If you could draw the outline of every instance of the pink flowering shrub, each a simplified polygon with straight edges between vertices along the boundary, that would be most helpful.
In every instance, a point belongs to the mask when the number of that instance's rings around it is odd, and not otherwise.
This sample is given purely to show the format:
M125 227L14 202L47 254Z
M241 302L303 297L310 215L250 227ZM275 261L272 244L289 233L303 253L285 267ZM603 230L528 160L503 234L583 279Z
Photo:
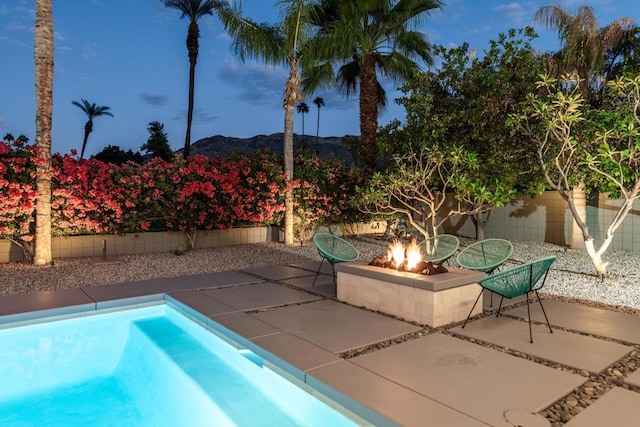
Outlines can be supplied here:
M171 230L185 232L193 247L196 230L227 229L232 227L281 224L283 218L286 183L281 157L271 153L258 152L248 156L234 156L226 158L191 157L187 163L178 157L172 164L157 157L144 165L131 162L121 165L105 163L94 159L80 160L73 156L56 154L52 156L52 234L59 235ZM321 161L315 158L297 158L295 167L296 175L293 183L296 217L309 226L356 220L356 211L349 204L349 200L360 180L359 175L338 162ZM10 239L23 247L33 239L35 211L35 148L18 142L0 144L0 238Z
M36 193L35 184L35 156L36 152L34 147L25 145L19 140L10 143L0 142L0 238L8 239L22 248L26 258L30 260L33 256L33 241Z

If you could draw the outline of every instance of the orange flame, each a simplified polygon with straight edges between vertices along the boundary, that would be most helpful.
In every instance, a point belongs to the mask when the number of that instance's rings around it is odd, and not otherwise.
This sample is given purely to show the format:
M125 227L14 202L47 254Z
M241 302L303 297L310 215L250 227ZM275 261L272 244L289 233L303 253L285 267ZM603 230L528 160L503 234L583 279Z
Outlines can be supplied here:
M387 253L387 259L390 264L397 269L401 267L406 270L410 270L414 269L423 257L422 251L415 238L405 247L402 243L395 240L388 246Z
M423 257L422 251L415 238L413 238L406 248L406 264L405 268L408 270L413 270L422 259Z

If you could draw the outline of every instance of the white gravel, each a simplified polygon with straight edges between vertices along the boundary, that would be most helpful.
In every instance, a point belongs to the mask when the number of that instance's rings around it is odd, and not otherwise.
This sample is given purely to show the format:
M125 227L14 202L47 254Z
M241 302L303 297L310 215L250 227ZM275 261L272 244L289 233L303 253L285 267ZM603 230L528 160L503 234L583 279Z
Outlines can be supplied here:
M120 262L113 264L101 264L89 259L56 259L54 266L38 267L18 263L0 264L0 295L100 285L175 276L230 270L237 270L265 265L297 263L321 259L313 245L290 247L275 243L248 245L209 249L193 250L181 256L168 253L120 256L112 258ZM552 267L543 292L550 295L637 310L640 309L640 256L635 252L610 249L604 257L609 263L607 276L603 282L596 278L589 258L584 251L567 249L547 243L513 241L514 251L512 258L505 266L512 265L551 255L557 256L557 260ZM348 238L361 252L360 261L368 262L376 255L384 254L387 241L369 236ZM468 245L473 240L461 239L462 246ZM452 267L457 265L452 257Z

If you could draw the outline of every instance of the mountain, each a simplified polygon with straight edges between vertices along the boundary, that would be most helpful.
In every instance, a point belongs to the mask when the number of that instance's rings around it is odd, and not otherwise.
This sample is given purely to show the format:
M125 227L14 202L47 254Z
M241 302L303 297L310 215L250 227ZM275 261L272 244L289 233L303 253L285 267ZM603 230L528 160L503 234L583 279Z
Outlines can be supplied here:
M247 154L259 150L266 150L281 154L283 153L283 133L275 133L270 135L258 135L248 138L239 138L216 135L211 137L200 139L191 145L191 153L205 155L211 157L222 156L234 153ZM347 164L353 164L353 157L349 148L342 144L342 137L319 137L317 147L319 157L324 158L337 158ZM312 152L316 150L316 140L315 136L305 135L303 143L301 135L294 134L294 155L296 155L306 146Z

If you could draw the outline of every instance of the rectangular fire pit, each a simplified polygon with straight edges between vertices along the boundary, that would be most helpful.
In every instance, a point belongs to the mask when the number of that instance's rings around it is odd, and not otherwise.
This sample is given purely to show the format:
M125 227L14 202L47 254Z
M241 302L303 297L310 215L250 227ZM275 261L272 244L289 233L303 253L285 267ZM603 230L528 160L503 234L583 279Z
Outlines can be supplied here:
M476 282L486 276L484 273L448 267L448 273L429 275L401 271L358 263L336 263L337 279L337 299L355 306L361 306L411 321L436 327L465 319L481 289ZM482 296L472 314L481 313L483 304Z

